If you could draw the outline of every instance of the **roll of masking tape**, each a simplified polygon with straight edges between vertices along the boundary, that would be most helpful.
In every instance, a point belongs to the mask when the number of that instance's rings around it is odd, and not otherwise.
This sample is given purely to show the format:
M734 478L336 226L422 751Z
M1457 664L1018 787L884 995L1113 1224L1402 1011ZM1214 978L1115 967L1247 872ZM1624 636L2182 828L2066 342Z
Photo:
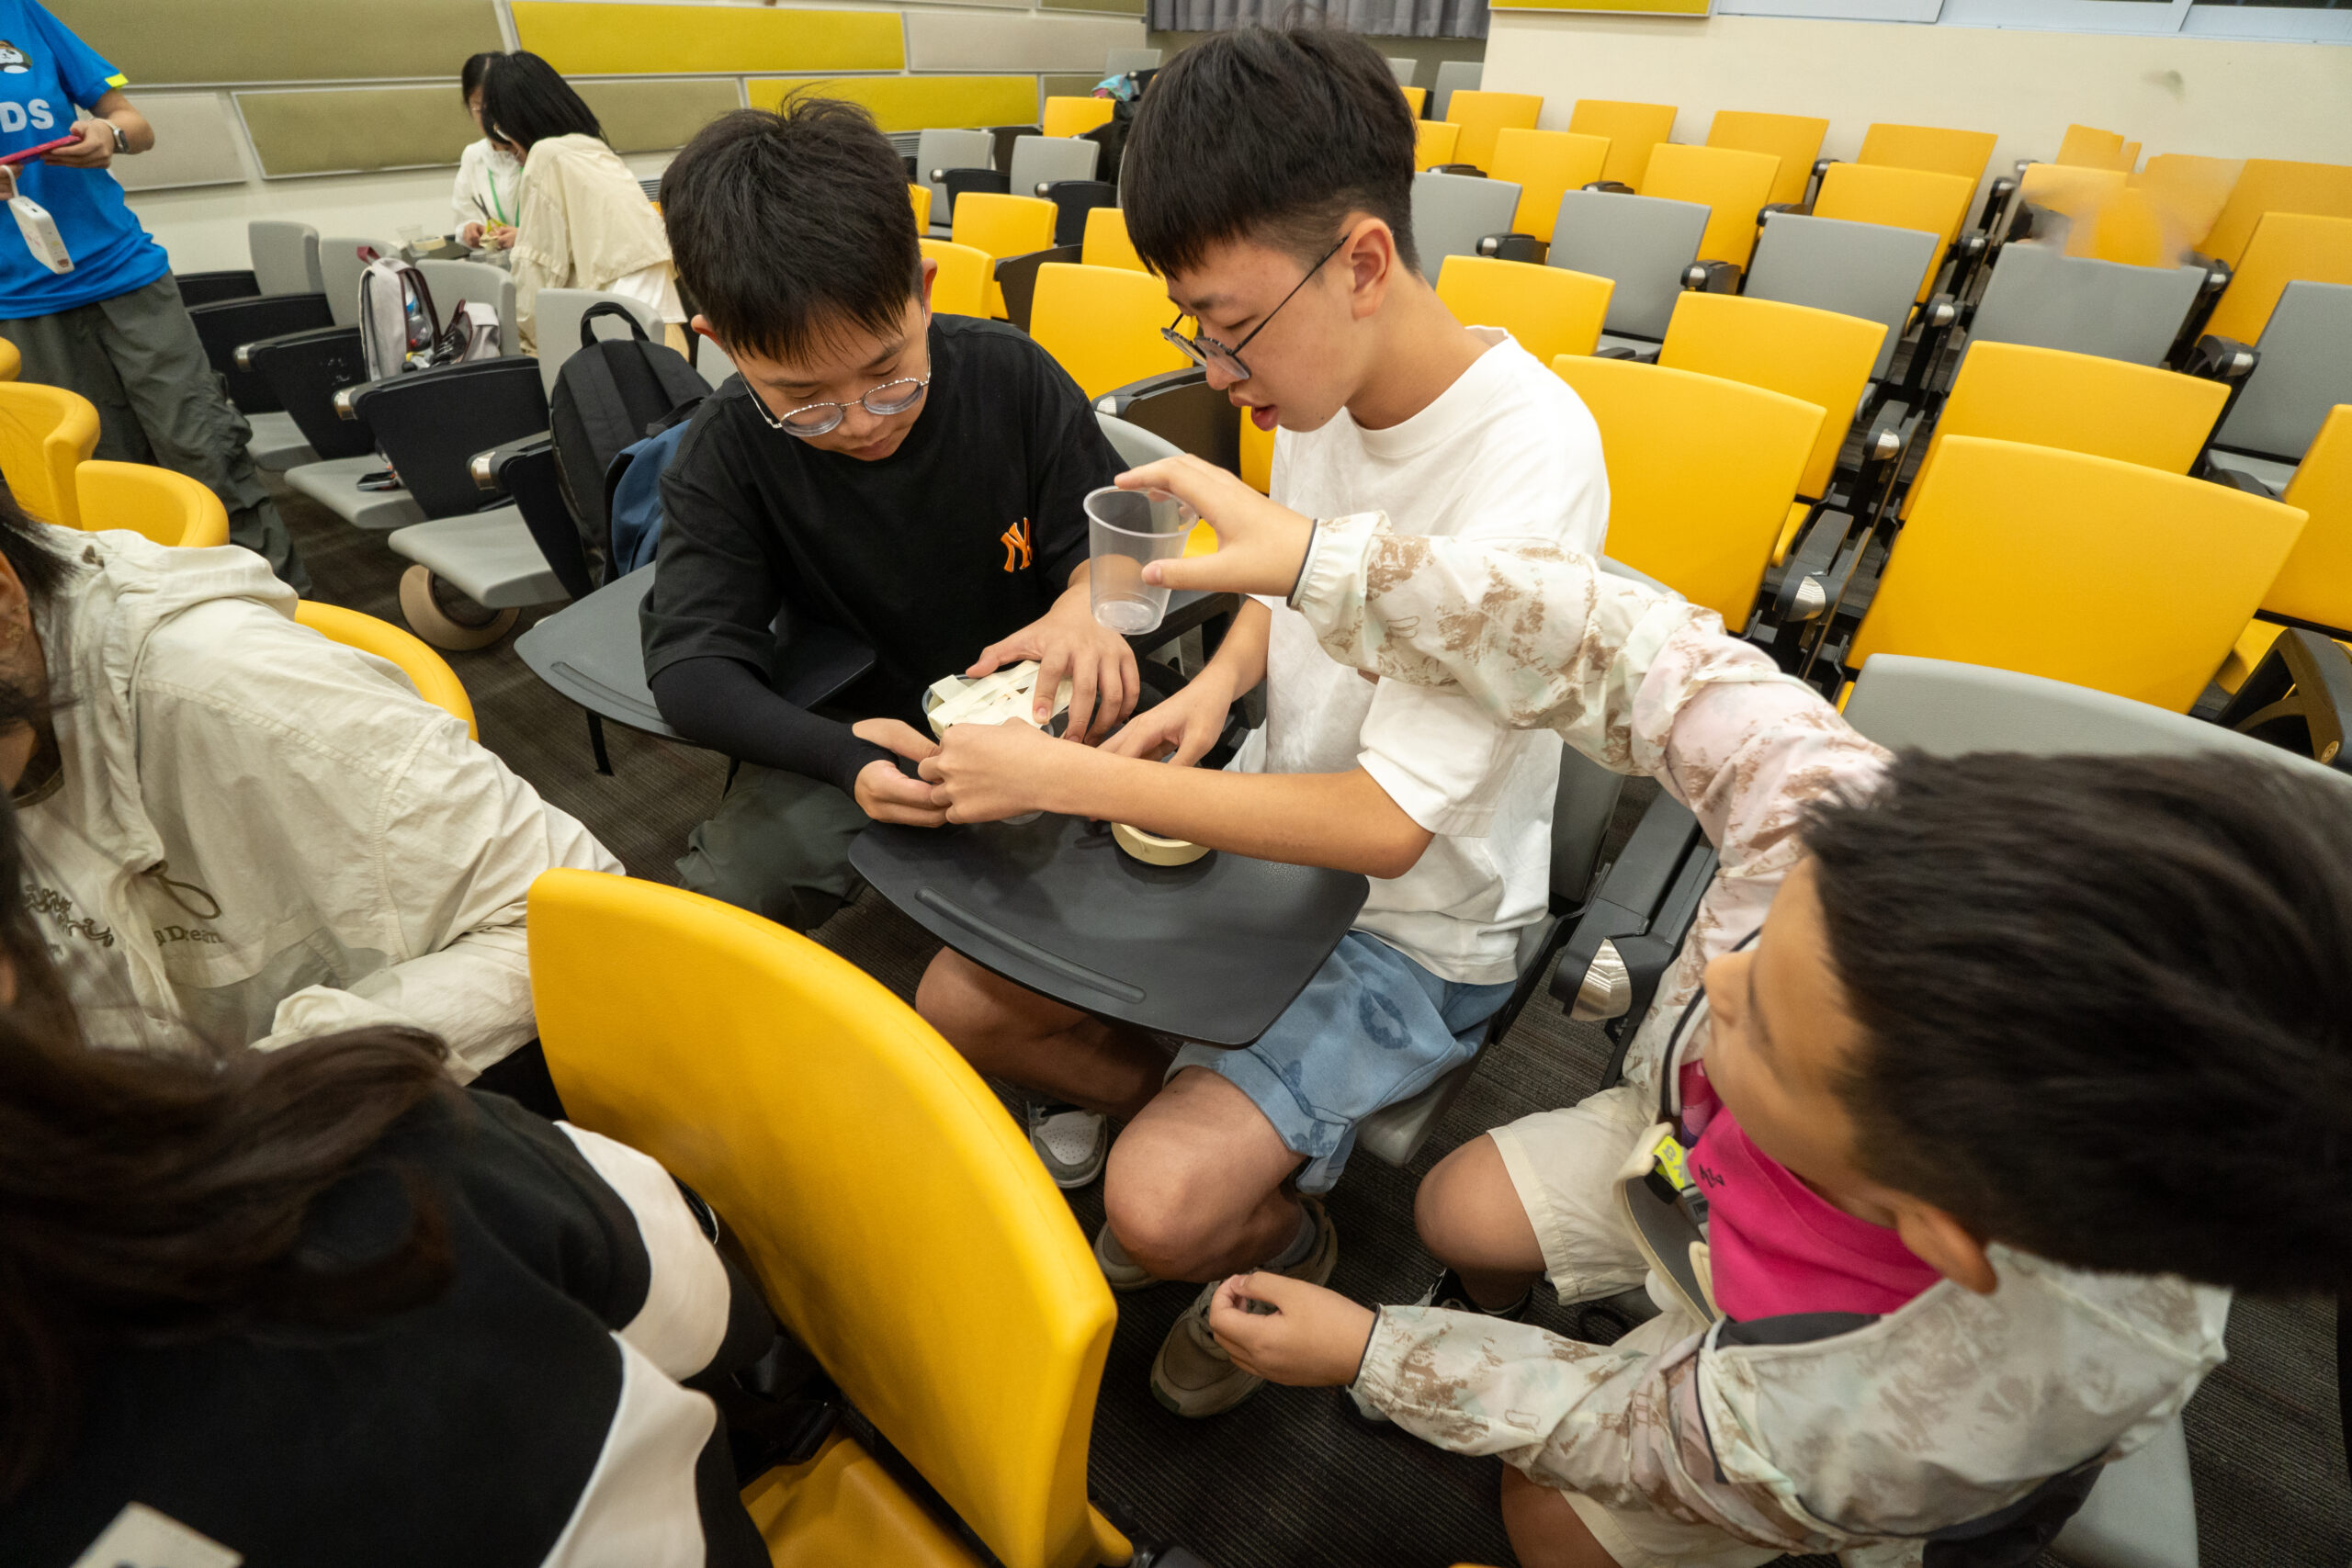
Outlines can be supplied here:
M1157 836L1123 823L1114 823L1113 828L1114 840L1121 850L1132 857L1148 863L1172 867L1192 863L1209 852L1208 847L1182 840Z

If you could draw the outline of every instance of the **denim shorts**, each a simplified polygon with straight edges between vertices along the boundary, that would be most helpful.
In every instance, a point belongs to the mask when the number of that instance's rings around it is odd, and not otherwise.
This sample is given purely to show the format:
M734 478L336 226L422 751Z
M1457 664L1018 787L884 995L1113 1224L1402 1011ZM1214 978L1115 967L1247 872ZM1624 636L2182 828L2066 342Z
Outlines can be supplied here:
M1470 985L1445 981L1373 935L1351 931L1297 998L1255 1043L1227 1050L1188 1042L1175 1055L1168 1076L1193 1066L1216 1072L1243 1091L1270 1122L1287 1148L1306 1159L1295 1183L1301 1192L1322 1193L1333 1188L1354 1145L1356 1123L1378 1110L1409 1098L1475 1054L1485 1022L1510 996L1510 984Z

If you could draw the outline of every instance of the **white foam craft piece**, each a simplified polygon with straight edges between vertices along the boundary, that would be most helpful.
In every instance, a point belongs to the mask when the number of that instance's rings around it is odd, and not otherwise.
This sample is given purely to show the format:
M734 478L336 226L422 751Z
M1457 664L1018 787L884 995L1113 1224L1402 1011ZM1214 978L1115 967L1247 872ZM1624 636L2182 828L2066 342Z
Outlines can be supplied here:
M1036 660L1024 660L976 679L959 675L945 676L930 687L923 701L926 716L936 736L944 739L947 728L961 723L996 724L1014 720L1034 725L1032 704L1040 667ZM1054 714L1067 711L1073 683L1064 679L1056 695Z

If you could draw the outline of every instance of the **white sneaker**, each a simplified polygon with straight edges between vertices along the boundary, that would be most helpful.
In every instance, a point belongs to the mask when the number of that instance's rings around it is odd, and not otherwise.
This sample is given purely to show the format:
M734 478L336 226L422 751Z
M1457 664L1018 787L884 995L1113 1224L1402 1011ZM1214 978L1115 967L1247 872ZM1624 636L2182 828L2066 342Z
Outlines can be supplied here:
M1026 1107L1023 1114L1031 1145L1059 1189L1069 1190L1085 1187L1102 1173L1110 1141L1108 1117L1066 1104L1031 1102Z

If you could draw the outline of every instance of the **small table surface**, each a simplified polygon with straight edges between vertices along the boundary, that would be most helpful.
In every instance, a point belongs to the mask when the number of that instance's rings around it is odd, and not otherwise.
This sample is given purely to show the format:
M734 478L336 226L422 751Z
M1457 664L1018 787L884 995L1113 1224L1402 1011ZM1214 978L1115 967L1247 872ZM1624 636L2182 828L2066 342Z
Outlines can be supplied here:
M1251 1043L1291 1005L1353 923L1370 890L1361 874L1283 864L1216 851L1182 868L1139 863L1115 847L1109 825L1047 813L1032 821L927 829L876 823L853 842L853 867L901 910L955 951L1008 979L1088 1012L1204 1043L1229 1047Z

